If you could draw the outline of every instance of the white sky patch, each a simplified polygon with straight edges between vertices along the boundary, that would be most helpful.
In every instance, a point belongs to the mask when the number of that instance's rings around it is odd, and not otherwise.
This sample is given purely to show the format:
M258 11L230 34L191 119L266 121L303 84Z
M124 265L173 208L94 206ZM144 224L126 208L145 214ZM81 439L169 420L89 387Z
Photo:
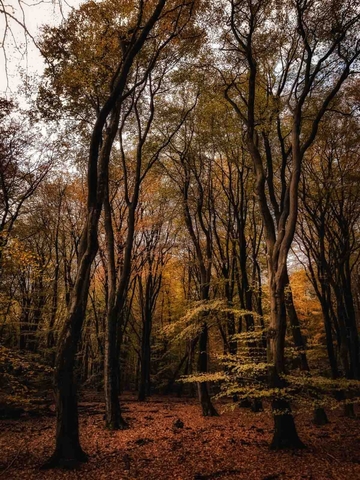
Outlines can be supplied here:
M0 95L10 96L16 92L22 83L21 72L27 76L31 76L42 73L44 66L43 60L31 37L38 39L39 29L43 24L57 25L68 15L72 8L75 8L84 2L80 0L0 0ZM25 26L30 35L27 35L20 24ZM8 15L3 12L6 11Z

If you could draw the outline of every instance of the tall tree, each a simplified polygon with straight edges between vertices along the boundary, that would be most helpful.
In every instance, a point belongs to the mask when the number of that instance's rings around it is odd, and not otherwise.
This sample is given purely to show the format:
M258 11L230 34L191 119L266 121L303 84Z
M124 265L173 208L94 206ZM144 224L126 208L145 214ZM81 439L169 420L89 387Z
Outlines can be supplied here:
M359 259L358 249L359 201L359 190L357 186L357 173L359 166L359 161L357 121L350 116L341 119L335 112L323 128L333 133L330 137L325 136L323 131L317 145L312 148L312 159L304 163L304 174L302 179L300 227L299 234L301 241L299 248L307 257L306 267L322 307L329 359L332 377L337 378L340 374L334 342L335 338L342 368L347 378L359 378L359 346L353 294L352 273ZM347 141L343 141L346 130Z
M12 101L0 97L0 217L0 275L2 254L8 242L15 223L18 218L24 211L24 207L29 198L33 195L49 171L52 164L51 149L49 145L46 154L42 149L43 145L41 135L30 126L26 113L18 110Z
M282 388L285 384L281 377L285 372L284 352L286 325L285 293L288 254L294 236L298 213L298 190L303 158L316 138L320 123L345 81L352 72L352 67L360 54L360 44L357 32L359 21L357 6L346 2L295 0L280 5L272 0L248 1L236 1L230 0L229 20L230 29L224 33L224 40L229 47L237 68L230 72L221 72L226 86L224 94L236 112L246 131L247 147L252 157L256 178L256 192L264 226L268 261L268 278L271 302L271 319L268 333L270 380L272 386ZM302 443L297 434L289 403L281 398L273 401L275 427L272 447L276 449L287 447L301 447ZM281 169L279 183L275 182L275 172L277 168ZM280 196L275 195L278 187L280 191Z
M78 268L70 302L68 316L64 324L59 338L55 366L55 371L57 426L55 451L47 463L47 467L62 465L71 466L88 458L80 446L76 384L74 375L75 357L83 323L89 289L90 269L98 248L97 234L99 219L104 199L109 159L119 120L119 111L121 104L130 94L134 87L128 84L134 60L142 49L150 33L158 21L165 7L165 0L156 1L146 6L140 1L136 13L129 18L131 25L126 32L126 37L120 43L109 92L99 110L91 135L88 163L88 190L87 215L79 249Z

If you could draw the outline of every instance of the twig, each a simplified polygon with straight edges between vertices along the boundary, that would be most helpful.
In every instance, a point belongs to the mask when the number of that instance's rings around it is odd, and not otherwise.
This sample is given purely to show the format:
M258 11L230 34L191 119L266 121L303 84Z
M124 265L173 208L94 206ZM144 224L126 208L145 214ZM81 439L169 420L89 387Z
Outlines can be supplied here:
M14 463L15 461L18 457L20 453L23 446L24 446L25 442L22 442L16 454L9 464L0 474L0 476L4 475L11 467Z
M327 455L334 460L340 464L341 462L336 458L330 454L326 452L325 451L326 455Z

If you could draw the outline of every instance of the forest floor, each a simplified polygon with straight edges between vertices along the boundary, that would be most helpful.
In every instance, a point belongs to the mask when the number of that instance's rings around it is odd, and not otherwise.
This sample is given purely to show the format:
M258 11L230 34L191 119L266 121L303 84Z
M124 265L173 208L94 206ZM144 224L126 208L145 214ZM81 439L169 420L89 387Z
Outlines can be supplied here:
M344 418L340 412L330 412L330 423L322 428L312 425L310 416L298 415L296 421L300 437L307 446L306 450L274 452L269 450L272 433L272 421L269 412L253 413L246 409L226 409L224 404L216 405L222 413L221 417L204 418L195 399L182 399L167 397L153 397L147 402L139 403L132 397L124 396L122 402L125 419L130 423L130 430L113 432L104 429L104 406L99 397L84 397L80 407L81 444L89 456L89 461L74 471L56 470L42 471L40 467L50 455L53 449L55 416L23 417L17 420L0 420L0 478L25 480L86 479L93 480L128 479L161 480L170 479L187 480L238 479L261 480L292 479L323 480L338 479L351 480L360 479L360 420Z

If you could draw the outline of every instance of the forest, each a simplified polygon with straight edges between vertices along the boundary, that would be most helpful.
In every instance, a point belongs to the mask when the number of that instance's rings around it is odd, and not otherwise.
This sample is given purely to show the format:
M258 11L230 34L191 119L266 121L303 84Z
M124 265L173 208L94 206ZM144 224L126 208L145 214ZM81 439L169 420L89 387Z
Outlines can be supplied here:
M30 33L23 9L43 2L0 2L1 42L7 86L0 98L0 477L19 479L261 479L360 479L360 101L360 0L88 0L74 3L58 23L45 22L35 36ZM19 27L26 42L34 44L45 66L36 76L19 72L20 86L12 91L8 63ZM68 2L56 0L52 5L66 8Z

